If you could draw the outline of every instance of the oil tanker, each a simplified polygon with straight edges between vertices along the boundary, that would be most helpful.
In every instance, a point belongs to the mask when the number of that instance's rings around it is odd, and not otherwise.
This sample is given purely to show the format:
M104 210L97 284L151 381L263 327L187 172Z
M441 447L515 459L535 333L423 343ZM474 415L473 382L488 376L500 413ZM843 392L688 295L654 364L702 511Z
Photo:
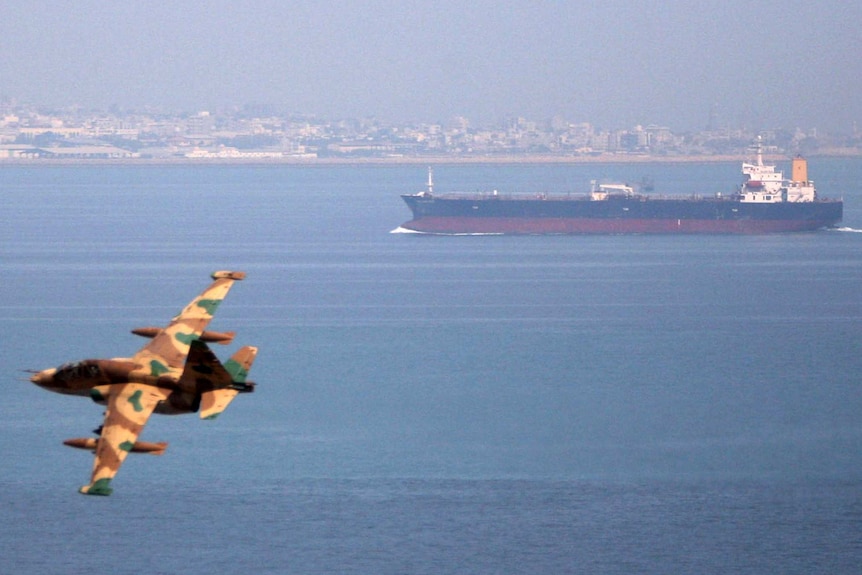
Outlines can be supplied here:
M638 234L663 233L752 234L817 230L836 226L843 218L843 200L818 197L813 181L808 180L806 160L799 156L791 161L791 178L787 179L772 165L764 165L759 146L756 161L742 163L743 183L731 194L668 196L636 192L632 186L619 184L594 185L588 194L500 194L493 192L439 194L434 192L432 171L429 167L427 188L421 192L401 195L414 217L395 231L445 235L496 234Z

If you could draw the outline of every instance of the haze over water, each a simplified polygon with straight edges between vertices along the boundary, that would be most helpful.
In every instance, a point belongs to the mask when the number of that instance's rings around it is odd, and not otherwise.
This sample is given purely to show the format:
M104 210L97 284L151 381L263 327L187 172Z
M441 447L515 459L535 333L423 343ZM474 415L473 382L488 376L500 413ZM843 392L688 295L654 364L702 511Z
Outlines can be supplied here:
M815 573L854 573L862 559L862 430L858 381L862 274L862 162L812 158L808 170L823 195L845 197L845 231L766 236L428 237L387 233L410 217L398 194L423 188L425 167L5 167L0 172L5 208L0 216L0 355L8 380L0 390L0 444L3 448L0 571L26 573L142 572L371 573ZM248 271L220 308L211 328L238 331L235 345L214 350L225 359L237 345L259 345L255 394L242 396L214 423L190 417L153 416L141 439L171 443L164 457L129 456L106 500L76 494L89 477L92 457L60 445L65 438L85 436L100 423L103 409L88 400L51 394L22 380L19 369L51 367L67 360L131 355L143 342L130 328L163 324L202 289L216 268ZM436 190L583 191L592 179L635 181L649 175L658 193L729 192L739 179L737 164L650 165L436 166Z
M271 109L283 114L315 115L332 119L376 117L387 122L442 123L458 115L484 126L523 116L539 123L555 117L615 129L654 124L680 131L717 127L855 132L854 123L862 122L860 42L857 23L862 19L862 6L854 2L781 0L705 2L678 0L658 4L636 0L607 0L600 3L439 0L433 3L374 0L355 2L259 0L251 4L210 0L206 10L183 2L106 5L92 0L78 0L74 10L63 10L56 2L9 2L0 21L0 45L5 56L0 62L0 95L49 107L200 111L238 108Z

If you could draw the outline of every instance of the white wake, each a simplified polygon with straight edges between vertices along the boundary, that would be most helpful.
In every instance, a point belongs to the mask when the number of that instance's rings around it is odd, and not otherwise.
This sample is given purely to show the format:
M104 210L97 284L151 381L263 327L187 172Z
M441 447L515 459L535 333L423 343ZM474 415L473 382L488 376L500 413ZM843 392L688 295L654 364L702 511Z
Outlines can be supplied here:
M401 227L392 230L388 233L395 234L414 234L427 235L450 236L489 236L506 235L500 232L466 232L462 233L456 232L449 233L437 232L425 232L413 230Z

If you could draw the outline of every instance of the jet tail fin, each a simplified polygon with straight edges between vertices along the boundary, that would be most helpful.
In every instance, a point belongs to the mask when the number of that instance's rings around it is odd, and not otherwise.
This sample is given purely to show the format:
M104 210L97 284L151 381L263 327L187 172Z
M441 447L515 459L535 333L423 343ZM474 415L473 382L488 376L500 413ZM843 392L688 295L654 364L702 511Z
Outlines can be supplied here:
M224 365L225 368L232 377L235 385L244 384L253 388L254 384L246 380L249 372L258 352L258 348L251 346L245 346L237 351ZM240 387L239 392L246 391Z
M214 419L225 410L232 400L240 393L248 393L254 390L254 383L246 380L249 371L256 357L257 348L252 346L245 346L236 352L224 365L225 370L230 374L233 381L231 386L204 392L201 396L200 419Z

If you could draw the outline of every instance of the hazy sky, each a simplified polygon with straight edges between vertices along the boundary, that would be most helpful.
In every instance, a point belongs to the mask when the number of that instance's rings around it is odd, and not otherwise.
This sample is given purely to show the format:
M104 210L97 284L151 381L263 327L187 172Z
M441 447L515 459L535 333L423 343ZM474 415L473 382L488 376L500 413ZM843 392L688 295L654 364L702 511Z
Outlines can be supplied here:
M483 0L373 1L208 0L139 2L0 0L0 96L49 106L122 107L156 106L176 111L217 110L249 103L270 105L280 112L311 114L332 118L374 116L382 120L438 122L460 114L482 124L518 115L539 121L556 116L609 128L655 123L679 130L704 128L712 108L721 124L754 128L795 127L850 131L855 120L862 126L862 2L847 0L703 0L587 0L496 2Z

